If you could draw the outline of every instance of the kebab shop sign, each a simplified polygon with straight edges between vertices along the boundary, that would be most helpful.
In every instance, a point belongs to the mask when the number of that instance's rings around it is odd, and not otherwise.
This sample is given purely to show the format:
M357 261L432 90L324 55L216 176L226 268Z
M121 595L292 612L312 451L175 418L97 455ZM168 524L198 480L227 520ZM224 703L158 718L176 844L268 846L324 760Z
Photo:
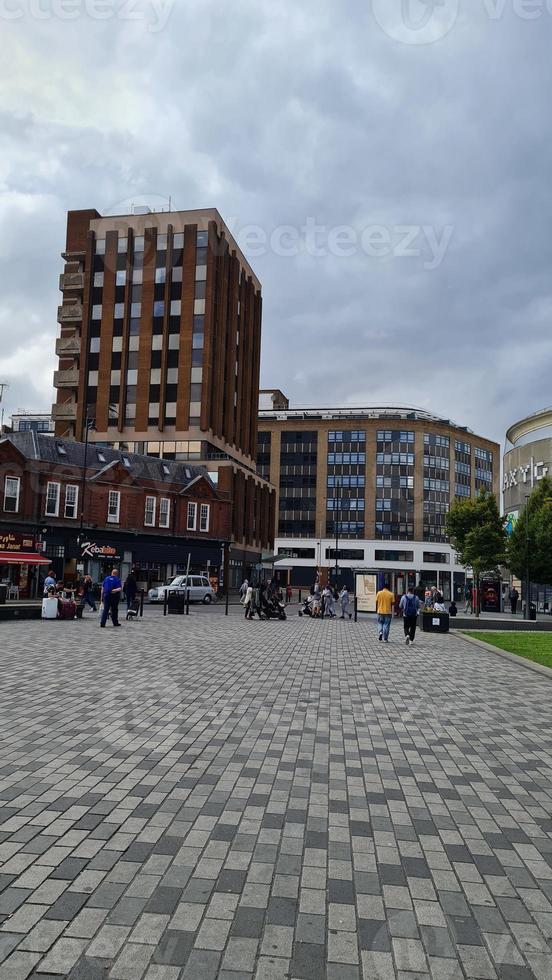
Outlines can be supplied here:
M5 533L0 533L0 551L12 553L31 552L35 551L35 542L33 538L16 533L7 532Z
M116 548L109 545L100 545L95 542L86 541L81 543L81 558L100 561L120 561L120 556Z

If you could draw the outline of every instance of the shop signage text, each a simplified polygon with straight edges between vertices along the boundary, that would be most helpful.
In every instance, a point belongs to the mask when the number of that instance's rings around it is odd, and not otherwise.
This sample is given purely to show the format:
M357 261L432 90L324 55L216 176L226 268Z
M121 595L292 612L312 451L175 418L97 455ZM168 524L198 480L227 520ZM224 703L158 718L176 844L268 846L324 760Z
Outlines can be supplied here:
M94 542L82 542L81 547L81 557L98 560L107 559L114 559L119 557L118 554L117 549L107 545L99 545Z
M527 485L528 481L531 487L548 475L549 471L549 466L542 461L536 462L532 456L529 463L507 471L505 471L504 477L503 490L506 491L521 484Z
M34 538L11 532L4 533L0 532L0 551L17 553L21 552L35 551L35 543Z

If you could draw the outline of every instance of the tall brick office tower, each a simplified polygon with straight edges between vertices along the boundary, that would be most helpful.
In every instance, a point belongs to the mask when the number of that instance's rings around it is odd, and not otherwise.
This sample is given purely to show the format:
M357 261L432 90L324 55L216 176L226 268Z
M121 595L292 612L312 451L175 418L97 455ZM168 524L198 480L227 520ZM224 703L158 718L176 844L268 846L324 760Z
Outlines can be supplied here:
M232 585L273 543L274 495L269 485L255 474L261 335L261 285L217 211L211 210L141 213L103 217L94 209L68 212L65 265L59 284L64 298L57 314L61 329L56 346L60 366L53 376L58 398L53 408L56 435L82 440L87 419L91 420L90 441L168 459L188 460L205 464L222 490L230 494L233 501L233 537L229 569Z

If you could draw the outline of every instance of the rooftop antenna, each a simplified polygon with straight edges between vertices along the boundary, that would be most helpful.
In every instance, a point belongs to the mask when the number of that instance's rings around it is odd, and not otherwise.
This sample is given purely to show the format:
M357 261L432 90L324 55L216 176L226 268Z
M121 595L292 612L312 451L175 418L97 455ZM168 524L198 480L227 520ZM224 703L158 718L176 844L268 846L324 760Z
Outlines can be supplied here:
M172 208L171 209L172 196L170 195L169 194L168 203L168 209L170 213Z

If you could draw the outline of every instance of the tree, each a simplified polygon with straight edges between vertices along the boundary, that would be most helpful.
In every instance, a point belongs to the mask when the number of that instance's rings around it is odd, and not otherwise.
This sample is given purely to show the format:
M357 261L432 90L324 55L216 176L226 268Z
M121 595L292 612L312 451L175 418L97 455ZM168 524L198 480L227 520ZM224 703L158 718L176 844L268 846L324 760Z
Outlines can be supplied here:
M526 506L519 516L508 542L508 566L515 576L521 579L552 585L552 480L547 477L538 482L527 502Z
M483 574L496 571L506 561L506 540L505 519L501 517L495 495L482 489L476 499L456 500L447 516L446 530L451 543L458 554L460 563L465 567L472 569L477 598L476 611L479 617L480 580Z

